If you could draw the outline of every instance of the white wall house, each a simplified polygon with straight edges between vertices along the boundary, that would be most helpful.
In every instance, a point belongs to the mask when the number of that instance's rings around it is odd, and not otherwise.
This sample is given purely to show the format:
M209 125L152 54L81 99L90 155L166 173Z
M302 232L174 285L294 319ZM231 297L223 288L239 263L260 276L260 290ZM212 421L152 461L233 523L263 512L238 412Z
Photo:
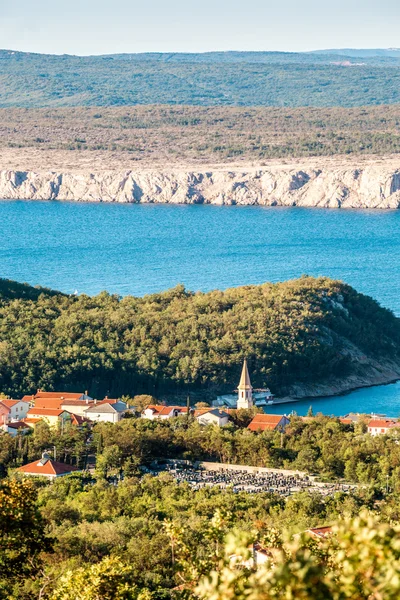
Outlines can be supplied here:
M194 413L196 420L202 425L211 425L213 424L219 426L219 427L227 425L229 421L229 415L225 412L218 409L209 409L211 410L203 411L201 410Z
M29 410L29 403L21 400L4 399L0 401L1 407L1 425L9 422L22 420L26 417Z
M151 420L163 420L173 418L187 413L187 407L176 406L154 405L149 405L146 409L142 411L141 416L143 418Z
M90 407L84 412L85 416L92 421L101 422L108 422L115 423L121 420L123 416L127 410L127 405L123 402L119 401L112 404L108 403L101 403Z
M400 422L396 422L392 420L380 419L372 419L368 424L368 433L374 436L387 434L389 431L395 427L400 427Z

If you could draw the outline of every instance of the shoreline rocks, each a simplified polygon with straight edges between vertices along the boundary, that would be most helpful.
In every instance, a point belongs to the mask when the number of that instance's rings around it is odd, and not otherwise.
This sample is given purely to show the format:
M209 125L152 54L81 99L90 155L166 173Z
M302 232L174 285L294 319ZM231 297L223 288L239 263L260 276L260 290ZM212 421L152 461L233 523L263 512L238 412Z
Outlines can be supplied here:
M283 165L254 169L221 169L201 172L177 169L165 170L109 171L97 172L67 171L63 172L0 170L0 199L40 200L57 200L89 202L188 204L283 206L362 209L396 209L400 207L400 168L382 164L369 164L358 168L349 165L299 168L287 167Z

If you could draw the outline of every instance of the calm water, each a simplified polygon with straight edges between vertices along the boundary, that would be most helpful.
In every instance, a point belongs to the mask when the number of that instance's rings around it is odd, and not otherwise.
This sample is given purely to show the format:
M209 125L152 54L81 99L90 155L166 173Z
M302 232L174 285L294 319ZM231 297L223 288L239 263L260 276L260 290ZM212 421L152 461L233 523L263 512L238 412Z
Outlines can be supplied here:
M0 238L1 276L59 289L63 291L94 294L106 289L113 293L141 295L162 290L181 282L194 291L290 279L302 274L325 275L344 280L360 291L371 295L400 316L400 211L346 211L288 208L93 204L45 202L1 201L0 206ZM397 416L400 412L400 388L397 384L361 391L339 398L311 402L315 409L334 414L342 414L350 410L373 410ZM299 413L310 405L308 401L295 407Z
M291 403L266 408L265 412L276 414L288 414L293 411L302 416L306 415L310 405L312 407L314 414L321 412L328 415L342 416L350 412L371 413L385 414L391 417L400 417L400 382L383 386L379 386L357 390L342 396L330 397L317 399L313 398Z

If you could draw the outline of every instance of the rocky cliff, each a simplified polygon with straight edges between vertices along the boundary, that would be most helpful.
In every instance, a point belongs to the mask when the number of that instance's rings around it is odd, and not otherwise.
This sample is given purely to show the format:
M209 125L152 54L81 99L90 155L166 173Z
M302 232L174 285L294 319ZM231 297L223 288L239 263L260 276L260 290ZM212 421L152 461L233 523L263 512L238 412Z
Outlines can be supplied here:
M0 198L7 199L88 201L114 202L235 205L294 206L334 208L359 208L392 209L400 207L400 160L398 169L392 164L365 164L358 168L347 164L340 166L333 164L306 167L281 165L259 168L220 168L203 172L180 169L169 170L107 171L91 172L79 171L51 172L4 170L0 171Z

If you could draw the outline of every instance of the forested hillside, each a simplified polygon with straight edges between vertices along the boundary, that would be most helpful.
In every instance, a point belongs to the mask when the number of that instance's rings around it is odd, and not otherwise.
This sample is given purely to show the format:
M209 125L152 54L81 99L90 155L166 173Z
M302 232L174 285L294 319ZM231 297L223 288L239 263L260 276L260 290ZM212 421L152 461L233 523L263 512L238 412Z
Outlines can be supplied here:
M365 56L361 58L334 54L311 54L260 52L243 52L196 54L158 54L94 56L90 57L41 55L3 50L0 54L0 107L99 106L145 104L167 104L255 106L352 106L399 103L400 99L400 59L389 56Z
M93 395L114 395L150 392L156 395L182 393L192 390L213 394L217 391L231 391L237 383L243 358L247 356L255 386L269 385L278 393L286 393L292 384L319 383L332 379L365 374L373 359L378 365L399 364L400 322L391 312L341 282L306 277L285 283L243 287L205 293L191 293L180 286L162 293L139 298L129 297L119 298L104 292L96 297L53 295L49 291L28 300L25 286L19 298L10 282L3 282L0 305L0 390L8 394L17 395L34 392L38 388L89 389Z

